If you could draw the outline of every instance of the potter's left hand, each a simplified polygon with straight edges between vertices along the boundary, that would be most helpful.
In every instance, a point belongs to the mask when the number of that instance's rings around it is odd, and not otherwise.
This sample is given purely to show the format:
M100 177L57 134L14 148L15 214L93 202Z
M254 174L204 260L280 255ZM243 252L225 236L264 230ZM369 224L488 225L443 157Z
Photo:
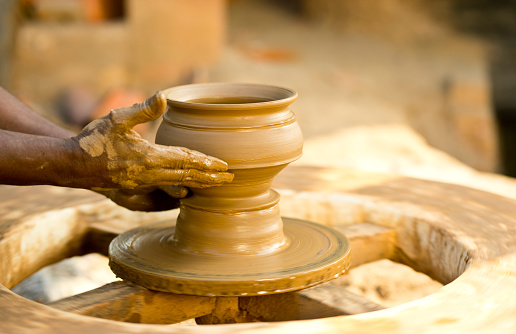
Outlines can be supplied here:
M166 100L163 94L159 91L156 95L141 103L128 107L112 110L110 114L87 125L79 135L74 138L82 153L84 170L79 173L90 189L103 193L118 204L134 210L162 210L177 207L177 200L173 200L170 196L178 198L183 197L188 193L186 187L202 188L221 185L232 180L234 175L226 172L228 167L223 161L186 148L152 144L141 138L139 134L132 129L135 125L154 120L162 115L166 107Z
M219 185L232 181L233 175L226 172L227 164L220 160L185 148L155 145L144 140L132 128L137 124L154 120L161 116L166 108L166 99L162 93L158 93L150 99L130 107L113 110L110 114L88 124L78 136L38 115L5 90L0 87L0 184L17 185L51 185L65 187L91 189L107 196L117 203L130 209L147 211L171 209L178 206L177 198L186 196L188 190L184 187L196 187L200 188Z
M97 192L103 194L117 204L133 211L162 211L174 209L179 207L179 198L185 197L188 193L187 188L179 186L163 186L159 187L151 187L139 189L123 189L101 190L97 190Z

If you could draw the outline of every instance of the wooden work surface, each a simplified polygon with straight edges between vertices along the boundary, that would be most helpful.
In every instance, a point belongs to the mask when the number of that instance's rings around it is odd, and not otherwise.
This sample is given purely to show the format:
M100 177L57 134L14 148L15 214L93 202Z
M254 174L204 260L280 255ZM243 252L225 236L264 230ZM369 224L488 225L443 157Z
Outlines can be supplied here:
M349 231L355 226L365 223L395 231L389 242L391 247L378 254L409 265L447 285L432 295L400 306L368 313L311 320L194 327L176 327L125 323L82 316L28 301L7 290L41 267L71 255L84 253L84 238L97 226L104 224L115 233L145 222L173 216L173 212L158 214L133 213L115 206L98 196L87 191L47 187L21 188L0 186L0 284L0 333L91 333L97 331L108 333L258 333L328 333L341 332L364 333L440 333L455 332L498 333L516 331L516 242L516 202L499 196L463 187L390 175L379 175L349 170L301 167L290 167L278 176L273 187L282 194L281 207L283 216L310 220ZM353 258L367 263L367 250L374 254L377 244L369 242Z

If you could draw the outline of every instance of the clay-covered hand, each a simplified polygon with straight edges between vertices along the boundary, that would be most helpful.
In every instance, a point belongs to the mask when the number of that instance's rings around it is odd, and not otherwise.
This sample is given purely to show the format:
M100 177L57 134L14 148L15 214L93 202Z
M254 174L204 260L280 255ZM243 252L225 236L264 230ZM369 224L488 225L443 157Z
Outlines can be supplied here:
M103 192L122 205L125 200L123 194L128 194L127 198L140 194L148 194L158 186L167 193L179 197L186 196L187 190L181 187L202 188L221 185L232 181L234 175L226 172L228 167L226 163L218 159L199 152L180 147L152 144L145 140L133 129L134 125L154 120L161 116L166 108L166 100L163 92L158 92L152 97L141 103L128 107L112 110L111 113L87 125L78 136L74 138L82 151L84 171L81 171L82 182L90 186L83 187ZM181 186L174 188L169 186Z

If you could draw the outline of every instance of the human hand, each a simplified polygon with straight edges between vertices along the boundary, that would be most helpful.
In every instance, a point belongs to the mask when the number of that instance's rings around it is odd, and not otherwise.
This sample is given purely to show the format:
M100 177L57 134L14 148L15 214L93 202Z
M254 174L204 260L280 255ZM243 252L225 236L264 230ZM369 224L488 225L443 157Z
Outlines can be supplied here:
M174 209L180 206L179 198L185 197L188 193L187 188L179 186L163 186L159 187L153 187L137 189L116 189L104 191L99 190L96 192L103 194L117 204L133 211L164 211Z
M233 175L227 172L227 164L223 161L186 148L152 144L141 138L139 134L132 129L135 125L154 120L161 116L166 108L166 100L162 92L158 92L152 97L143 102L132 106L113 110L107 115L88 124L79 135L74 138L82 153L82 169L79 174L81 179L76 181L83 184L78 186L105 193L111 192L113 198L128 197L145 194L151 194L150 190L154 190L158 187L181 186L172 192L178 196L186 196L187 190L180 187L189 187L202 188L221 185L232 181Z

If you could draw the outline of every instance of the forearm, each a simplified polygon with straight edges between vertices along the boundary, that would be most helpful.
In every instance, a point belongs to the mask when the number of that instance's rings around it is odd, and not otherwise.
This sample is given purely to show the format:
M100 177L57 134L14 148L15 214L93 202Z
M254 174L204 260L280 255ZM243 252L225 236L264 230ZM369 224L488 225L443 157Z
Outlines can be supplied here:
M81 153L73 139L54 138L45 136L38 136L3 130L0 130L0 143L2 143L0 150L0 184L19 185L43 185L41 184L82 188L88 188L88 182L87 175L82 171L84 164Z
M34 112L28 107L16 98L2 88L0 86L0 129L29 134L59 138L67 138L72 137L76 134L72 132L62 128Z

